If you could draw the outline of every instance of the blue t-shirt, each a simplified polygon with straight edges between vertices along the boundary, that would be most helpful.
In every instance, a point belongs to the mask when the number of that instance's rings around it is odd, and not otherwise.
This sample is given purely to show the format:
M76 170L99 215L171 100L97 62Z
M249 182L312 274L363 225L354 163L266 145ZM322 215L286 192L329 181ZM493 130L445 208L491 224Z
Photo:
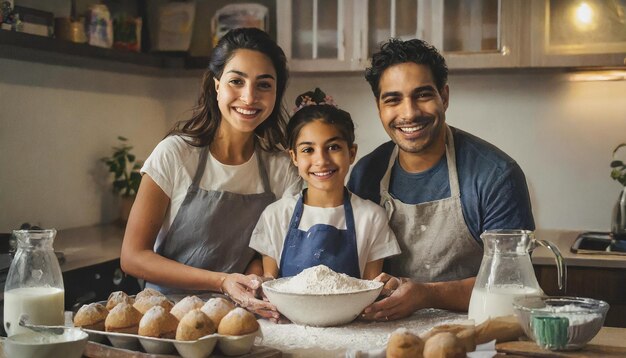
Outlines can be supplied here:
M527 185L523 172L517 163L505 153L493 145L464 131L450 127L453 133L463 215L470 232L475 239L480 242L480 234L486 230L499 229L519 229L534 230L535 227ZM418 173L408 173L400 166L397 157L392 169L389 192L395 198L407 204L417 204L451 197L446 156L444 155L438 163L428 170ZM354 167L347 186L349 190L361 197L380 203L380 182L387 168L395 144L391 141L381 145L371 153L360 159Z

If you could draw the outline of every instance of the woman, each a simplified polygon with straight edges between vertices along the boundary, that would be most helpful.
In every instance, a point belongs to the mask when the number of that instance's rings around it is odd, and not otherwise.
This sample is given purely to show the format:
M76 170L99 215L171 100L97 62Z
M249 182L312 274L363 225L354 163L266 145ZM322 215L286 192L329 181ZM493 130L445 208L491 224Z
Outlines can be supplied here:
M261 271L260 260L253 260L254 251L248 247L251 233L263 209L285 193L296 194L302 186L297 173L290 165L288 156L282 151L285 147L285 112L280 106L288 77L285 55L278 45L261 30L248 28L232 30L221 39L211 55L209 67L203 78L202 91L196 111L190 120L179 122L164 140L159 143L142 168L143 178L129 218L122 248L121 262L124 272L147 281L149 286L166 293L197 291L213 291L226 293L239 304L269 318L275 317L275 309L271 304L255 298L252 292L259 287Z

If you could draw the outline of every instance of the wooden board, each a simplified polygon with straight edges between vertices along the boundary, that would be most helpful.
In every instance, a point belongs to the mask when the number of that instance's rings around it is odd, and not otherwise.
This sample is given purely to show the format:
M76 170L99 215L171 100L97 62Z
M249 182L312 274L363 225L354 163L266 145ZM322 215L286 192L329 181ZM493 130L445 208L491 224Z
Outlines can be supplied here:
M576 351L554 351L546 350L541 348L533 342L529 341L512 341L514 342L497 343L496 348L497 352L522 356L526 356L550 358L594 358L598 357L611 358L621 358L626 357L626 348L602 345L587 344L583 349Z
M89 341L83 354L84 357L93 358L180 358L180 355L168 355L152 354L118 348L103 344L93 342ZM252 350L250 353L236 357L243 358L273 358L282 356L281 352L273 348L258 346L253 346ZM227 357L223 355L216 349L211 356L211 358L220 358Z

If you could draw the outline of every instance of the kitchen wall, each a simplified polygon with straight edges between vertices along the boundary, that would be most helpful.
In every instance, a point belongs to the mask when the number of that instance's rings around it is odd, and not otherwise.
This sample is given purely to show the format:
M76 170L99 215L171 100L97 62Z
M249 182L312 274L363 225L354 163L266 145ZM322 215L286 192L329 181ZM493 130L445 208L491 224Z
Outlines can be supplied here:
M188 117L190 107L194 104L199 84L198 76L181 78L155 78L4 60L0 60L0 230L6 231L27 220L61 229L112 221L116 215L116 198L110 194L105 171L97 159L107 154L117 135L126 135L135 144L137 156L145 158L175 120ZM569 74L556 71L530 72L458 74L450 75L451 103L446 115L449 123L494 143L518 161L527 176L538 228L545 229L609 230L611 209L621 187L609 177L610 154L616 144L626 141L626 82L569 82ZM293 75L287 96L289 110L297 94L318 86L334 97L340 106L351 112L356 123L360 156L365 154L387 139L378 119L372 94L361 74L315 76Z
M117 198L112 194L107 171L99 159L112 153L111 147L117 144L117 135L126 136L135 147L133 151L139 158L145 158L166 131L169 103L165 101L160 79L117 73L0 59L0 232L16 229L23 222L61 229L114 221L117 216Z

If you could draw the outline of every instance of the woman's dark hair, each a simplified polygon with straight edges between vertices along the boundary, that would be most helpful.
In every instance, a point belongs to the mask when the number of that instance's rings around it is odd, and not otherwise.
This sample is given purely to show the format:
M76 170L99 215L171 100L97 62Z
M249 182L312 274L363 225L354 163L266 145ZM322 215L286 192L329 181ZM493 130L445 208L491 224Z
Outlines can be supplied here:
M196 146L205 146L210 144L213 140L221 121L221 113L218 106L214 78L220 80L225 66L234 55L236 50L245 49L257 51L267 56L271 61L277 74L276 101L272 113L254 131L261 148L267 151L282 151L286 146L285 130L287 114L282 105L282 101L288 78L288 71L284 52L268 34L256 28L238 28L230 31L221 38L211 54L208 68L203 75L202 84L202 91L191 119L178 122L167 135L181 135L190 144Z
M391 39L382 45L379 52L372 55L371 66L365 70L365 78L370 85L374 96L378 99L380 95L380 78L386 69L395 65L410 62L426 66L430 69L438 91L442 91L447 82L448 70L445 60L435 47L422 40L414 39L404 41L397 39Z
M291 118L287 126L288 149L296 150L296 142L302 128L307 124L317 120L334 126L338 129L342 136L346 141L349 147L353 146L355 139L354 128L354 124L349 113L330 104L312 104L299 109Z

